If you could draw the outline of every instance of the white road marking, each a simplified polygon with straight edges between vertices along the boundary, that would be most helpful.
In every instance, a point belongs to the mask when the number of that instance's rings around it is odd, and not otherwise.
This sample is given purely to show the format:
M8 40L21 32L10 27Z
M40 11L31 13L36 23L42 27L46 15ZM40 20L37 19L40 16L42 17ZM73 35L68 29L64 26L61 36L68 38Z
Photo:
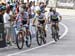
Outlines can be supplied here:
M18 52L16 53L14 53L6 55L7 56L11 56L20 54L26 52L34 50L42 47L46 46L55 42L56 41L52 41L48 42L48 43L41 46L38 46L27 50ZM64 25L65 31L60 37L60 39L64 37L67 33L68 32L68 28L65 24L61 23L60 23L63 27Z

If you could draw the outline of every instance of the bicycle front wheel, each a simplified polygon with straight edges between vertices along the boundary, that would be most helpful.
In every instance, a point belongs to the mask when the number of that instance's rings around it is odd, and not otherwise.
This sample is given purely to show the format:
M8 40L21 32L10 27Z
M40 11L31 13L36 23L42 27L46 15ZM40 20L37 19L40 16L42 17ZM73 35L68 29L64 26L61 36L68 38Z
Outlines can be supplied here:
M42 37L40 31L37 31L36 33L36 37L37 43L39 46L42 45Z
M24 45L24 38L22 32L20 32L17 34L16 41L16 42L18 49L22 49Z
M52 27L52 38L56 41L57 41L56 36L56 31L55 27Z

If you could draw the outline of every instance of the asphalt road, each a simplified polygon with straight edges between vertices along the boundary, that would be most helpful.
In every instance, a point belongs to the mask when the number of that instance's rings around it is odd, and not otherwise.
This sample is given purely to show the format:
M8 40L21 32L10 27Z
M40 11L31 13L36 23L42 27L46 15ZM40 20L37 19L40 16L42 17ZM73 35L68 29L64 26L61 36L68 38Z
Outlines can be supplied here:
M7 47L5 48L0 48L0 56L6 56L11 54L15 55L11 55L12 56L75 56L75 35L74 34L75 32L74 27L75 29L74 23L75 25L75 16L72 16L67 15L63 16L63 20L62 23L63 23L67 26L69 30L66 36L58 41L58 42L51 44L48 45L40 48L25 52L22 51L24 51L29 49L34 48L38 46L36 42L36 40L34 37L33 40L31 48L27 48L26 46L21 50L17 50L19 49L15 46L17 45ZM48 27L47 38L47 43L51 41L52 41L50 27ZM62 35L63 34L65 30L63 26L61 24L60 27L60 34ZM14 54L18 52L22 52L23 53L18 53L19 54Z

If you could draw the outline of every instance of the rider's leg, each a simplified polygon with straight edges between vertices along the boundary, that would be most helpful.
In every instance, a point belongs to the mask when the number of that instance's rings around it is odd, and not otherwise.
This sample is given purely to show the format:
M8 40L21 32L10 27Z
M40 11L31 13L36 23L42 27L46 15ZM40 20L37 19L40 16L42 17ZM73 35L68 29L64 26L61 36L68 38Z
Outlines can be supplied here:
M45 37L47 37L46 31L45 28L45 24L44 26L43 29L44 27Z
M56 23L57 30L59 31L59 23Z
M52 31L53 33L52 26L52 22L50 23L51 27L51 35L53 35L53 34Z
M59 23L56 23L57 28L58 32L58 36L60 37L59 30Z

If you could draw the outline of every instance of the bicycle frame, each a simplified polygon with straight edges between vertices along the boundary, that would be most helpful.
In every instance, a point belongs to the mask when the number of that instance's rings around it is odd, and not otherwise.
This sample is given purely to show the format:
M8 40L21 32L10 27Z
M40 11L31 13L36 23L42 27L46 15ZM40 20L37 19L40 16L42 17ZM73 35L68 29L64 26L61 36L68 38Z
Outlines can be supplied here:
M43 38L44 36L44 25L42 24L38 25L37 27L40 32L41 37Z

